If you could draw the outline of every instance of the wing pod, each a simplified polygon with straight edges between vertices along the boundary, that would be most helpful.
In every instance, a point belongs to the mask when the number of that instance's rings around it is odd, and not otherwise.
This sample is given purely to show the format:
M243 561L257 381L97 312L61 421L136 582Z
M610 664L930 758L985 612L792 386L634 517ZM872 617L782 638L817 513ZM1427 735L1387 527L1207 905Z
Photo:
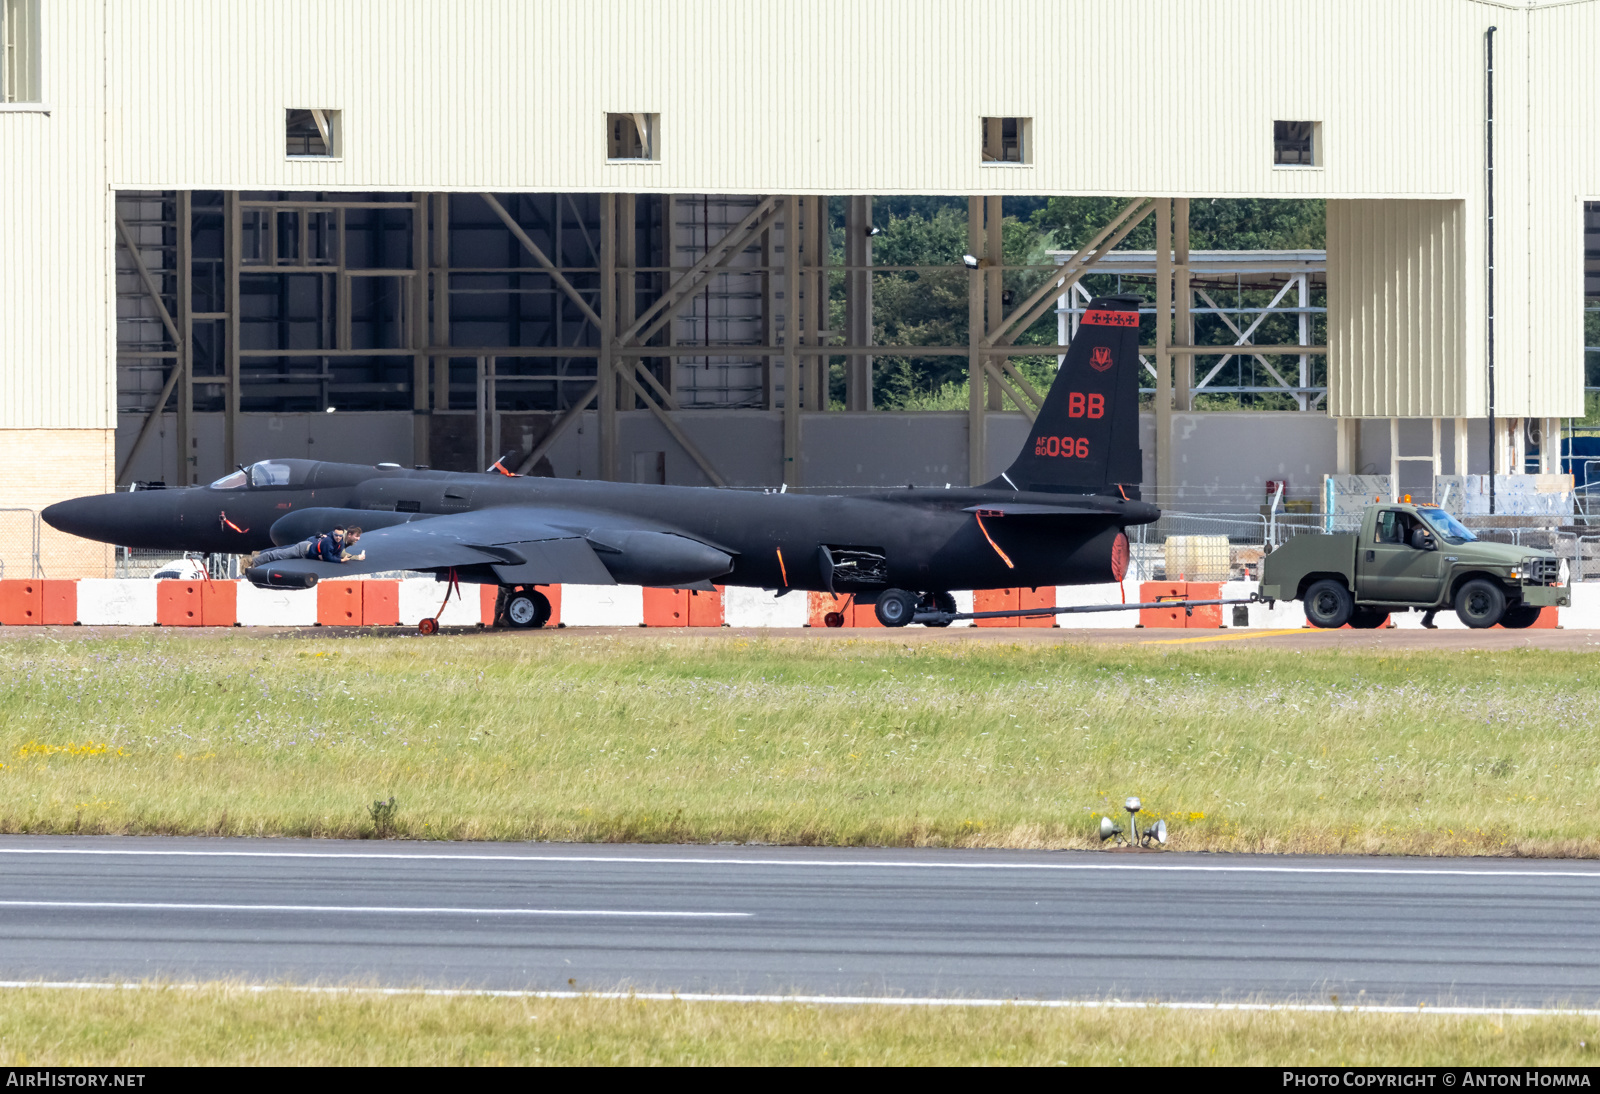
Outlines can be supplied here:
M325 534L337 527L359 526L366 532L428 518L430 514L392 512L388 511L317 507L290 512L271 525L270 535L274 544L280 546L305 540L313 536Z
M315 586L319 579L316 573L301 571L281 570L269 564L250 568L244 571L245 578L259 588L309 589Z
M732 558L722 551L684 536L650 531L607 531L587 536L601 562L618 583L660 586L687 584L723 575L732 569Z

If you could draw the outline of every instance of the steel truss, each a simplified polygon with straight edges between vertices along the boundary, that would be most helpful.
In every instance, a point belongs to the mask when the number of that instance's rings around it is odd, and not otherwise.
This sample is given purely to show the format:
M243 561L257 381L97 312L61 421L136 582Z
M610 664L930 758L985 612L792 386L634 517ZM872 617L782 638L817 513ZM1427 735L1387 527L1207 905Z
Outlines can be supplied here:
M1149 198L1132 199L1081 251L1063 255L1009 306L1001 244L1001 198L969 199L968 345L878 346L872 342L872 280L895 270L873 265L871 198L843 198L844 264L834 263L835 223L826 197L596 194L421 194L228 193L168 191L117 195L119 410L146 415L136 442L117 468L121 483L169 405L175 406L182 481L194 481L194 410L222 411L226 465L236 463L237 416L243 411L411 410L419 463L452 420L471 417L478 466L502 455L502 417L524 411L540 415L517 467L528 472L591 407L598 419L601 478L619 477L618 412L647 410L714 484L726 481L676 420L685 408L742 407L782 412L785 482L799 486L800 417L829 411L831 366L843 362L846 411L871 410L874 355L968 357L970 478L984 479L986 415L1013 407L1031 422L1044 399L1011 358L1065 352L1088 292L1082 279L1098 275L1156 277L1158 341L1145 363L1156 372L1159 415L1162 365L1182 353L1177 405L1189 407L1196 393L1254 390L1217 384L1230 353L1195 383L1189 346L1193 317L1214 315L1246 346L1266 314L1299 314L1298 385L1265 360L1289 347L1251 345L1248 353L1308 410L1322 394L1305 362L1323 348L1309 345L1313 269L1300 270L1264 311L1217 306L1212 268L1223 258L1187 255L1185 203ZM1153 215L1170 252L1165 262L1114 250L1136 226ZM1018 339L1053 308L1059 317L1057 345L1018 345ZM844 329L832 330L832 303L842 288ZM1174 210L1178 212L1177 263L1171 255ZM1282 303L1297 286L1297 305Z

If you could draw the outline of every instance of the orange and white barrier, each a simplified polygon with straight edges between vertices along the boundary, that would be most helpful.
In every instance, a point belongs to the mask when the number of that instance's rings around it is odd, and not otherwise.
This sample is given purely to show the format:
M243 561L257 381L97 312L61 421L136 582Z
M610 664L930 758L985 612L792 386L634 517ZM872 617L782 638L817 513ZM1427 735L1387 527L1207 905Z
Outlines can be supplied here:
M282 626L299 627L315 625L318 620L318 594L316 589L261 589L245 581L239 581L237 585L237 620L240 626Z
M0 626L60 625L205 627L414 626L435 616L445 628L493 624L496 587L464 585L446 601L447 584L428 578L326 581L309 590L260 589L244 581L117 579L0 579ZM550 626L645 627L823 628L827 613L841 611L846 627L879 628L873 607L843 596L797 591L782 597L764 589L730 588L696 590L576 585L539 587L554 607ZM1198 607L1188 614L1182 607L959 622L955 626L1057 627L1080 630L1126 628L1211 629L1235 626L1240 606L1251 629L1295 629L1307 625L1301 603L1282 600L1270 608L1263 603ZM1128 582L1093 585L955 592L958 612L1149 602L1171 595L1201 599L1243 599L1256 590L1256 583ZM1600 583L1571 585L1572 607L1544 609L1534 628L1600 629ZM1421 612L1396 612L1390 619L1399 628L1421 628ZM1452 610L1439 611L1435 624L1442 629L1462 628Z
M18 579L14 580L0 580L0 625L50 625L75 623L77 618L77 602L76 581L61 579Z

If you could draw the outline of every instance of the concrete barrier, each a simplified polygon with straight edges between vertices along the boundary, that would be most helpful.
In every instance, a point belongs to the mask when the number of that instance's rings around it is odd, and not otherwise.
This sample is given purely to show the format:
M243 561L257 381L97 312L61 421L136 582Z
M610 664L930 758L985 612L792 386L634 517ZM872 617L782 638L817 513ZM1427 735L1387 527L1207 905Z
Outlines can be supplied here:
M161 626L203 626L202 586L206 583L200 579L190 580L162 580L154 582L157 589L157 623Z
M1057 607L1055 586L1045 586L1036 588L1022 587L974 591L973 612L1004 611ZM1036 617L1008 617L973 620L978 627L1018 627L1049 628L1055 626L1055 616L1040 616Z
M157 582L147 579L81 579L77 587L78 621L86 625L152 626L157 623Z
M141 579L9 580L0 585L0 625L102 625L309 626L318 622L320 600L326 617L337 600L347 604L337 623L411 626L438 613L447 585L429 578L327 582L310 590L260 589L245 581L182 582ZM683 591L656 591L655 625L685 625L665 622L662 609L688 604L688 625L779 629L817 625L834 601L825 595L797 591L781 598L770 590L729 587L696 598ZM540 586L555 608L550 626L642 626L648 621L644 590L636 586L577 586ZM1256 582L1234 581L1219 586L1175 583L1147 584L1136 592L1131 582L1040 589L1028 604L1047 603L1052 592L1056 606L1119 604L1183 590L1198 598L1242 599L1258 589ZM1600 630L1600 582L1571 585L1572 607L1545 610L1535 627ZM445 627L490 624L496 587L463 585L461 598L452 596L440 621ZM1291 629L1306 626L1303 605L1297 601L1278 601L1272 609L1261 603L1243 605L1250 629ZM1182 609L1161 609L1162 625L1183 628L1236 627L1235 607L1197 609L1181 620ZM1055 616L1058 626L1068 629L1132 628L1144 613L1118 612ZM977 597L970 591L955 591L957 611L996 610L1014 607L1005 592ZM871 605L851 605L846 626L878 626ZM1400 629L1420 629L1423 612L1396 611L1390 619ZM1435 624L1441 629L1464 629L1452 610L1439 611ZM193 597L171 595L162 603L163 586L194 590ZM199 597L198 622L190 602Z
M451 593L448 603L444 603L449 583L424 577L404 579L398 582L397 615L400 626L414 627L423 619L438 616L440 625L450 627L473 626L484 622L483 592L487 591L491 611L495 586L480 586L468 583L460 584L460 596ZM440 604L444 604L444 611L440 615Z
M644 623L643 591L640 586L626 585L562 585L562 603L563 621L568 626L595 626L618 627L640 626Z
M317 622L318 595L316 589L260 589L247 581L237 582L236 621L242 626L311 626Z
M1060 607L1138 603L1138 584L1131 582L1072 586L1061 586L1056 588L1056 604ZM1133 629L1139 621L1139 612L1132 610L1101 613L1068 614L1055 617L1062 629Z
M1572 602L1570 607L1559 609L1559 624L1566 629L1600 629L1600 583L1576 582L1569 586Z
M725 620L724 602L721 589L704 590L646 587L642 589L643 622L649 627L721 627Z
M0 579L0 625L11 626L43 624L43 579Z
M43 623L47 625L72 625L78 621L77 608L77 581L70 579L46 579L43 583Z
M724 618L729 627L756 628L797 628L805 626L807 621L808 595L803 591L793 591L782 597L769 590L738 587L729 587L724 590Z

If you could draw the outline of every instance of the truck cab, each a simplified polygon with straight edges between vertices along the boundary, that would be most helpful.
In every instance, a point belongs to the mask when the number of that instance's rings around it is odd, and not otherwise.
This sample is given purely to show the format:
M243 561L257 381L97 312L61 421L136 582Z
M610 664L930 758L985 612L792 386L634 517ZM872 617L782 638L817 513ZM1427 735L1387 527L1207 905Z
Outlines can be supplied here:
M1431 612L1453 608L1467 627L1530 627L1543 607L1570 605L1561 560L1551 552L1482 541L1438 506L1380 502L1366 508L1360 532L1295 536L1263 560L1260 595L1265 599L1302 599L1308 621L1319 627L1377 627L1394 610L1413 608Z

